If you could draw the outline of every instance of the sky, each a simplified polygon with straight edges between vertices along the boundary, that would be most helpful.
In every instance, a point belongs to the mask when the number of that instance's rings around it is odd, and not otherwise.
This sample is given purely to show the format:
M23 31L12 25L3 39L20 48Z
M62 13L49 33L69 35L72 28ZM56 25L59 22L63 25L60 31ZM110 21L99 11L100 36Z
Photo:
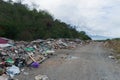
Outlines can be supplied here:
M101 36L109 38L113 38L120 37L120 0L22 0L24 4L28 4L32 9L33 5L35 7L39 10L40 9L48 11L48 12L54 16L54 18L58 19L69 24L77 26L77 30L81 31L85 31L88 35L93 36Z

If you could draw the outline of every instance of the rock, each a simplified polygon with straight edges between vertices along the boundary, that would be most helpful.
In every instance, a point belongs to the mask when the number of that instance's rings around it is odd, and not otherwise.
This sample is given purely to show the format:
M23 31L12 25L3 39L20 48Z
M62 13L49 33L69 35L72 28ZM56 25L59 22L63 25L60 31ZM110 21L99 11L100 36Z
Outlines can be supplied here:
M115 57L113 56L107 56L111 59L115 59Z
M27 72L23 72L24 75L29 75L29 73Z
M49 78L45 75L37 75L36 77L35 75L35 80L49 80Z
M6 74L2 74L4 75L0 76L0 80L8 80L9 78Z

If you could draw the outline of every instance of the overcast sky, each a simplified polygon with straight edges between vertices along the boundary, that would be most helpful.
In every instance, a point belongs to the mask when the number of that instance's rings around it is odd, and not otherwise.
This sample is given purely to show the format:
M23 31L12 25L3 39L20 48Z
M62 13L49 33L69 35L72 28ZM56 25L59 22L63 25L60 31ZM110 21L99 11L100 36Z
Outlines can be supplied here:
M39 9L46 10L51 13L54 17L69 24L78 26L78 30L83 30L87 32L87 34L92 35L97 35L109 37L120 37L120 0L25 0L22 2L30 5L37 4L36 8L37 7Z

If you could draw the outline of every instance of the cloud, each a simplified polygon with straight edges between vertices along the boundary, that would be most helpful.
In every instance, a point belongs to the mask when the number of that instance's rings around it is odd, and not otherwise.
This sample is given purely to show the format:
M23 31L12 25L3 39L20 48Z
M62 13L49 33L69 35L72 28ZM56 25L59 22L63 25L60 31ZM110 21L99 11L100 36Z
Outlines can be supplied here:
M50 13L54 15L54 17L69 24L78 26L78 30L82 30L86 31L89 35L98 35L110 37L120 37L120 5L120 0L24 0L23 3L28 3L26 4L32 5L34 3L40 6L37 8L49 11Z

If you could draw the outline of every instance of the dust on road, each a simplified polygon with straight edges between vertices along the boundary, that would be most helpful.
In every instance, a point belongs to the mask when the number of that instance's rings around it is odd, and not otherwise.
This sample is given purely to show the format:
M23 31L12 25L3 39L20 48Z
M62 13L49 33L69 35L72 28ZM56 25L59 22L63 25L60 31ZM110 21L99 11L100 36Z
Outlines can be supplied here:
M97 42L98 43L94 43L81 47L80 46L75 49L69 50L58 50L57 52L57 56L55 56L49 59L43 63L41 65L39 69L32 69L30 70L28 75L22 75L18 76L19 80L34 80L34 77L39 74L43 74L48 76L50 80L120 80L120 67L115 62L108 58L109 53L112 53L101 46L103 45L102 44Z

